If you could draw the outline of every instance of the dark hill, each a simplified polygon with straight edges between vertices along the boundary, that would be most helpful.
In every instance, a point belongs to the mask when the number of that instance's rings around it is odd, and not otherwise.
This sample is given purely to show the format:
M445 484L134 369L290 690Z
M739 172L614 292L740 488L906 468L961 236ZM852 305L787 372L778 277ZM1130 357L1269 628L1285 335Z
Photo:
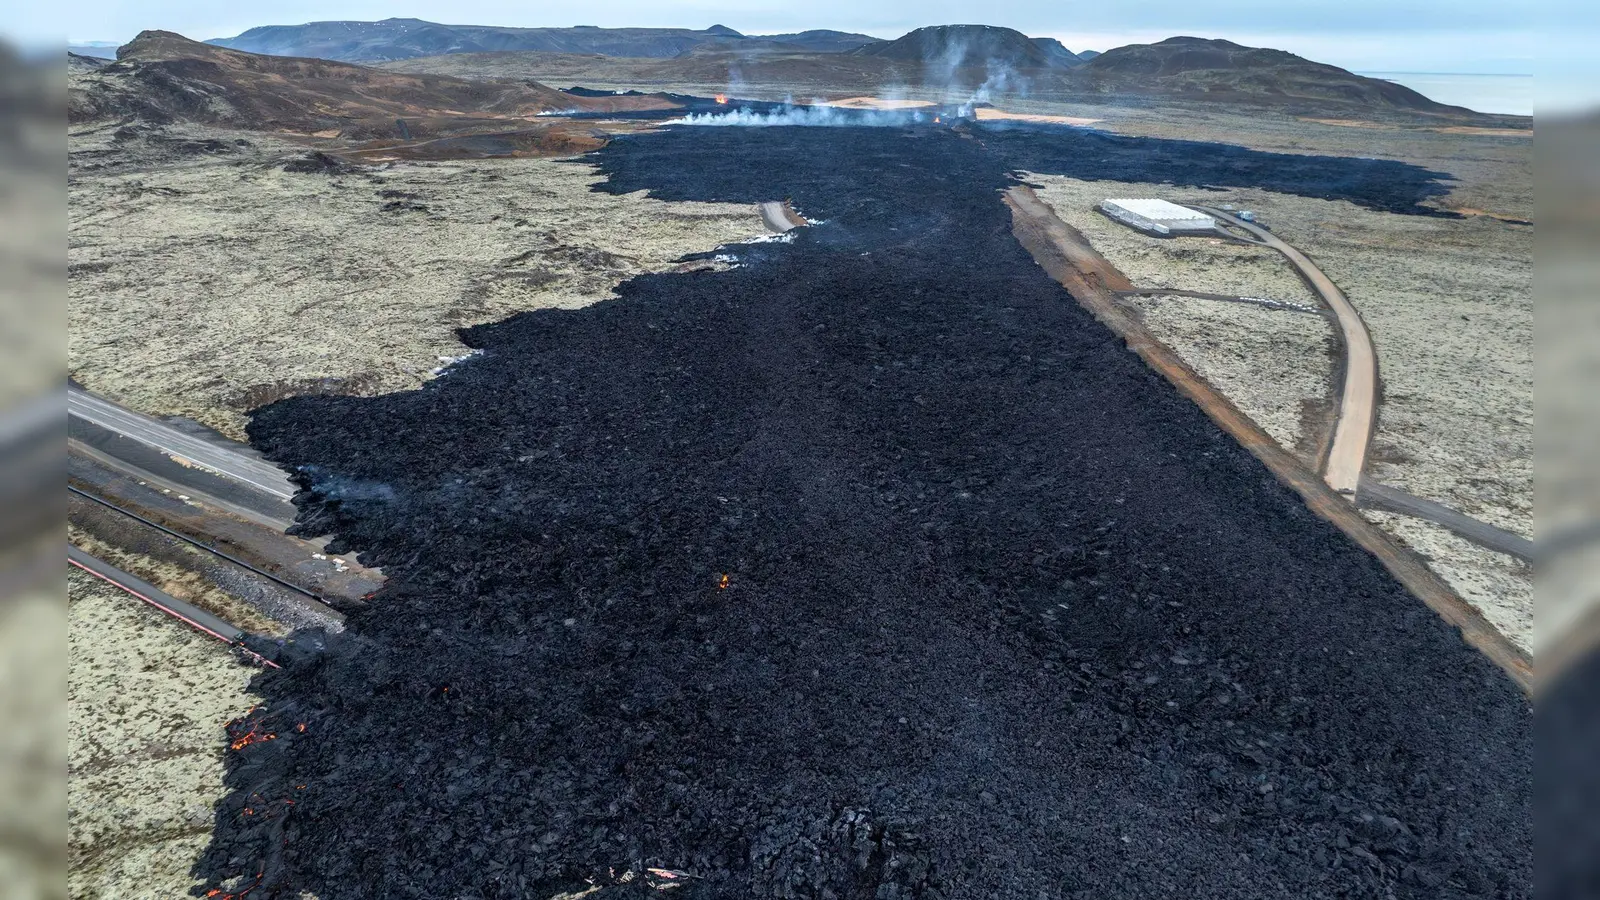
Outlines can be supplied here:
M79 54L69 50L67 54L69 72L78 71L92 71L108 64L109 60L105 57Z
M1046 37L1036 37L1031 40L1044 51L1057 64L1070 67L1082 64L1084 58L1068 49L1058 39Z
M656 28L522 28L445 25L420 20L395 18L374 22L338 21L252 28L235 37L209 41L215 45L262 54L303 56L359 62L375 62L463 52L531 50L549 52L590 53L636 57L672 57L709 40L741 37L727 28L704 30Z
M868 35L824 29L817 29L803 32L757 36L761 40L772 41L818 52L840 52L885 42L880 39Z
M586 54L638 58L672 58L709 44L737 44L746 40L792 42L802 48L817 51L847 49L878 40L869 36L827 31L751 38L721 24L702 30L683 28L601 28L592 26L534 28L470 25L447 25L407 18L393 18L375 22L337 21L252 28L235 37L211 40L214 45L261 54L312 57L354 62L380 62L456 53L523 51Z
M1073 72L1082 87L1103 93L1199 95L1208 99L1258 101L1280 104L1302 101L1335 102L1372 108L1460 114L1468 111L1438 103L1415 91L1392 82L1360 76L1335 66L1314 62L1281 50L1247 47L1229 41L1176 36L1155 44L1123 46L1103 53Z
M1020 32L1007 28L983 25L943 25L919 28L895 40L861 47L852 53L900 61L916 61L929 68L957 69L1001 66L1017 69L1039 69L1060 68L1064 65L1055 54Z
M576 98L531 81L468 80L446 76L404 74L333 61L251 54L196 42L171 32L147 31L118 50L118 60L83 74L71 87L69 122L131 118L155 123L190 122L244 129L361 138L393 136L398 129L407 137L422 137L487 126L509 127L541 112L575 107L599 109L671 105L659 98L639 97ZM409 122L402 130L395 124L400 118Z

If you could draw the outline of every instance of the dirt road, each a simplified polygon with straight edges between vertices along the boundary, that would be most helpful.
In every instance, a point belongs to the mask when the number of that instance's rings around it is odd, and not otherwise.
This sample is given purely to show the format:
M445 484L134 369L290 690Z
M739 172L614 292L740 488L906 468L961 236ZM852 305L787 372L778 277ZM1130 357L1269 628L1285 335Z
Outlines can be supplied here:
M806 224L793 210L786 201L764 201L758 205L759 212L765 226L772 232L781 234Z
M1377 359L1370 335L1359 314L1337 286L1308 257L1270 232L1218 209L1196 205L1195 208L1247 232L1264 244L1282 253L1335 314L1346 348L1345 372L1335 433L1323 470L1324 479L1337 491L1353 497L1358 490L1375 422L1377 381Z

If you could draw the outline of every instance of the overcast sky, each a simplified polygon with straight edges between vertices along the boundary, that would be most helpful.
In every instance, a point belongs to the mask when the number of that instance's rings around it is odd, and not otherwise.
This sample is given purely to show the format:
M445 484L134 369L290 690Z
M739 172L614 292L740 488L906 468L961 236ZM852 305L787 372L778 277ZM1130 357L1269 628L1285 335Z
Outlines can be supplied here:
M581 4L547 4L493 0L285 0L220 3L215 0L83 0L61 4L19 4L6 30L23 40L124 41L146 28L169 29L197 39L231 36L252 26L341 19L370 20L402 15L447 23L534 26L594 25L706 27L717 22L750 34L829 28L893 37L924 24L975 23L1009 26L1035 36L1055 36L1072 50L1101 49L1182 34L1227 38L1250 45L1275 47L1356 70L1513 73L1533 72L1535 43L1530 11L1523 3L1494 0L1154 0L1108 3L1097 0L908 0L870 5L854 0L698 0L668 4L649 0L590 0Z

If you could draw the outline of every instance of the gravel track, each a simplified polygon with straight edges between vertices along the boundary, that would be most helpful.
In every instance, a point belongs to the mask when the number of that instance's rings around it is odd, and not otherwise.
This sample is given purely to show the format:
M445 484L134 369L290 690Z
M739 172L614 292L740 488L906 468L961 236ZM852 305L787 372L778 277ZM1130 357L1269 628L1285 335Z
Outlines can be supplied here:
M1512 684L1072 303L1014 240L1000 196L1023 136L995 143L927 129L672 129L620 139L597 155L606 191L739 204L785 196L826 224L796 231L792 242L727 246L739 265L713 273L638 276L586 309L529 313L462 333L482 353L418 390L377 397L298 397L260 410L250 436L273 460L305 468L304 529L337 532L331 553L354 547L389 574L388 587L321 659L257 679L276 738L235 753L206 868L211 884L260 896L537 898L594 882L605 896L654 895L634 875L656 866L688 873L684 897L1523 897L1531 894L1531 710ZM1431 181L1404 168L1381 184L1349 179L1341 161L1296 156L1304 181L1266 165L1277 190L1360 183L1363 203L1411 212ZM1048 146L1025 160L1033 172L1073 158ZM239 816L244 804L293 796L264 815Z

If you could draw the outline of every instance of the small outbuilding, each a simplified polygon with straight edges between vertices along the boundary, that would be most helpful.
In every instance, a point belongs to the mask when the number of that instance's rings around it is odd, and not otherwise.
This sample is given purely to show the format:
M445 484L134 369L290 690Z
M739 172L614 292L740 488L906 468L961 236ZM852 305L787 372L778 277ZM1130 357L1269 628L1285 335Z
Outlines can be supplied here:
M1160 199L1105 199L1100 205L1100 209L1111 218L1136 229L1158 236L1167 236L1214 231L1216 227L1215 219L1209 215Z

